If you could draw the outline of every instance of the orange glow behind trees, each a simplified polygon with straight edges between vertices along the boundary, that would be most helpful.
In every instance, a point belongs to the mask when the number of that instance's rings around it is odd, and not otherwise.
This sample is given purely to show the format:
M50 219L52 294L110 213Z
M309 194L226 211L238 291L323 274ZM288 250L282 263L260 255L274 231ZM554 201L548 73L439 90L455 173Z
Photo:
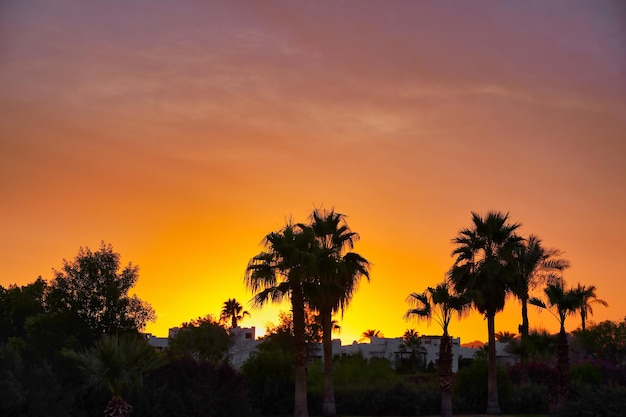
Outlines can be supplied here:
M140 266L136 294L155 308L158 318L147 330L164 337L168 328L210 313L218 318L223 301L236 297L250 313L240 324L261 329L289 306L251 310L242 280L248 260L258 252L264 234L281 228L289 217L302 222L314 206L335 207L361 235L357 251L372 263L371 283L363 282L340 323L343 343L350 343L368 329L380 329L388 337L401 336L409 326L403 319L408 294L440 283L453 263L451 239L470 222L470 212L502 211L521 224L521 235L537 234L547 246L561 250L573 266L564 273L568 286L593 285L610 307L594 309L593 322L626 317L624 267L626 118L623 10L609 2L552 2L535 7L514 3L487 7L481 3L456 5L453 14L445 2L404 3L387 7L349 2L320 6L298 1L276 6L201 3L103 2L96 4L49 2L4 2L0 8L0 198L0 285L27 284L41 275L46 279L82 246L96 249L100 241L111 243L123 262ZM486 324L477 313L459 323L453 319L449 332L465 341L486 340ZM497 331L517 332L521 317L519 301L509 297L505 310L496 317ZM530 308L530 326L558 330L557 320ZM437 334L438 330L423 323L414 327L421 334Z

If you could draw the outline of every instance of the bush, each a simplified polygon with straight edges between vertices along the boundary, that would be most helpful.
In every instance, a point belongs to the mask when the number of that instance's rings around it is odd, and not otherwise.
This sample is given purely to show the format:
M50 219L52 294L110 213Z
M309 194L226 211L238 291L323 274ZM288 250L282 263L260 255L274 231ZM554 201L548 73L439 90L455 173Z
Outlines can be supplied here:
M548 387L544 385L527 384L520 386L513 386L508 400L503 404L501 403L502 408L505 412L515 414L544 414L548 413Z
M453 404L455 411L462 412L478 413L485 412L487 405L488 365L487 360L477 360L470 365L458 371L453 387ZM500 407L503 411L506 411L506 405L510 397L512 385L503 367L498 366L497 370L498 392Z
M185 416L208 417L233 416L248 416L252 414L252 409L247 399L244 377L227 364L216 365L205 361L197 361L186 358L178 360L174 360L169 364L155 371L146 378L142 394L133 398L129 397L128 402L134 406L133 417L151 416L156 417Z
M293 413L294 403L294 394L295 390L293 356L280 350L275 349L261 351L248 359L241 368L248 387L248 397L251 405L263 415L288 415Z
M622 387L598 387L587 384L574 383L570 392L570 397L568 402L559 415L570 417L611 417L624 415L624 410L626 410L626 388Z

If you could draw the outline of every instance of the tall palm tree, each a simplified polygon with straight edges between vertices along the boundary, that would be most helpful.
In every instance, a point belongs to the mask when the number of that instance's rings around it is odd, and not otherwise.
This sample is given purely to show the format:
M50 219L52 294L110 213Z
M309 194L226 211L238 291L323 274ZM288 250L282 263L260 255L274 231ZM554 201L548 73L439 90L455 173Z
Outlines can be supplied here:
M513 260L513 253L519 246L522 240L515 232L521 224L515 223L508 223L508 214L503 214L499 212L488 212L485 217L473 212L472 215L473 227L462 229L453 241L456 246L452 254L456 258L453 266L449 272L449 277L457 293L465 293L472 298L472 302L475 308L488 319L488 389L487 414L500 414L497 386L495 332L495 314L504 308L506 295L511 291L517 269Z
M238 321L242 320L246 315L250 316L250 313L248 311L244 311L242 305L235 299L228 299L223 305L220 317L220 321L225 322L230 321L232 329L238 327Z
M375 337L380 338L384 337L384 335L380 330L374 329L367 329L367 330L363 332L360 341L369 340L371 343L371 339Z
M530 290L554 277L554 273L561 272L570 266L567 260L560 258L561 252L555 249L544 247L540 238L531 234L528 238L519 245L514 252L514 258L517 265L518 271L513 288L514 295L520 300L522 307L522 323L520 327L521 338L523 343L529 331L528 308L528 301L530 297Z
M125 334L120 336L116 335L105 335L90 348L83 352L69 351L64 352L65 356L77 361L79 365L88 376L88 383L95 386L108 388L112 396L103 415L124 417L129 416L132 411L133 407L122 399L122 394L128 391L141 388L144 374L163 365L165 361L146 340L135 334Z
M407 299L411 307L405 314L405 319L414 319L430 321L434 320L441 326L443 333L441 337L439 355L439 366L441 401L441 417L452 417L452 384L453 380L452 365L452 340L448 332L449 323L455 312L460 317L469 310L470 301L466 296L451 294L448 282L443 282L434 287L429 287L422 293L411 293Z
M332 341L333 323L333 315L339 312L343 314L355 293L361 278L369 279L370 263L358 253L348 252L359 238L358 234L349 228L344 215L331 210L315 209L310 216L310 225L315 235L316 240L319 246L317 275L314 284L306 287L306 295L310 306L318 312L322 326L322 335L324 363L324 381L323 414L327 417L336 417L336 409L334 393Z
M586 331L586 320L589 314L593 314L592 304L596 303L604 306L608 308L608 303L601 299L597 298L596 293L596 286L594 285L585 286L578 283L577 287L574 289L575 293L579 300L580 305L579 309L581 318L581 325L582 331Z
M561 252L555 249L544 247L540 238L531 234L514 252L514 258L518 269L513 289L514 294L521 302L522 323L519 327L520 341L514 345L520 358L520 382L525 383L527 379L527 369L526 362L532 346L529 345L529 338L528 301L530 297L530 291L539 285L557 278L557 274L569 267L569 262L560 257Z
M246 287L255 294L252 300L253 306L260 307L269 302L281 303L286 297L290 299L292 308L294 339L295 395L294 406L294 417L308 417L306 374L306 362L307 358L305 336L305 296L304 289L311 277L315 276L317 268L316 255L317 245L313 231L310 227L288 223L281 231L267 234L263 241L266 250L260 253L251 259L246 269L244 280Z
M559 320L560 328L557 344L557 362L558 376L556 401L554 405L554 411L559 412L566 402L569 390L569 350L565 322L567 315L573 315L580 307L580 299L574 289L565 290L563 280L559 280L548 284L544 290L547 302L537 298L531 298L528 303L547 310ZM552 310L557 310L555 314Z

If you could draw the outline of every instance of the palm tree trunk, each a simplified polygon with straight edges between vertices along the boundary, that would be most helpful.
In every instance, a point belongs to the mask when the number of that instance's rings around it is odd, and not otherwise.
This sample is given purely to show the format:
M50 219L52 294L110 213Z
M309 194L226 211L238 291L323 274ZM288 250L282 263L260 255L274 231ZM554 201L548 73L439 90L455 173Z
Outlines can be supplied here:
M332 346L332 315L329 310L321 313L322 317L323 336L324 372L324 387L323 410L323 415L326 417L336 417L336 407L334 395L333 359Z
M558 391L556 400L555 411L558 414L565 404L566 403L569 391L569 350L568 346L567 335L563 328L559 333L558 337L557 356L558 378L558 382L557 387Z
M488 390L487 407L486 414L499 415L500 411L498 395L497 379L496 352L495 325L495 313L487 312L488 330Z
M294 356L295 380L294 417L308 417L307 394L307 383L306 366L307 360L305 336L305 319L303 290L301 286L297 285L292 289L292 294L291 298L293 312L294 341Z
M583 306L580 311L581 313L581 325L582 331L585 331L586 329L586 308Z
M441 401L441 417L452 417L452 385L453 381L452 364L452 348L451 337L445 334L441 336L439 351L439 366Z
M527 343L529 331L528 306L528 297L521 297L522 311L522 323L520 327L520 346L521 350L520 355L520 383L525 384L527 380L527 358L528 354L527 349Z

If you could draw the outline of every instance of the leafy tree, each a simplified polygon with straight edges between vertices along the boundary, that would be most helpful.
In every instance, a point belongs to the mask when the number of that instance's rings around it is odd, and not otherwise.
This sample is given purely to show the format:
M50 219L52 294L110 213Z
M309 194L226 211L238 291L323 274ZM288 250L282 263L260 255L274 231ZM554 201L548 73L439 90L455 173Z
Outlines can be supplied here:
M140 388L143 383L144 374L161 366L165 363L163 358L148 344L146 340L135 334L124 334L120 336L116 335L105 335L89 349L83 352L71 351L66 351L65 355L76 361L88 377L88 383L94 386L106 388L111 393L112 397L105 410L105 416L129 416L133 407L122 399L122 394Z
M597 324L591 324L585 331L579 330L573 332L576 343L580 345L589 356L596 359L602 359L614 364L623 364L626 359L626 317L620 322L615 322L607 320Z
M258 346L260 350L280 350L285 353L293 353L294 341L293 318L291 313L280 311L278 324L268 323L265 329L265 335L262 339L262 343ZM322 339L321 326L319 323L319 319L310 309L305 307L305 343L307 346L311 344L320 343Z
M405 314L405 319L413 319L429 321L434 320L441 326L443 333L441 337L439 353L439 366L441 401L441 417L452 417L452 385L453 381L452 364L452 340L448 332L449 323L455 312L460 317L470 308L470 300L464 295L455 295L450 293L448 282L443 282L434 287L430 287L422 293L412 293L407 299L411 307Z
M585 286L578 283L577 287L574 290L575 294L578 299L580 305L579 308L581 319L581 327L584 332L586 329L586 321L588 314L593 314L592 304L599 304L608 307L608 303L601 299L597 298L596 293L596 286L594 285Z
M380 330L374 329L367 329L367 330L363 332L360 341L369 340L371 343L371 339L374 337L382 338L384 335Z
M353 248L360 235L349 228L344 215L331 210L315 209L310 217L310 225L315 235L319 248L317 255L318 266L315 283L307 289L307 298L311 307L318 311L322 326L324 365L324 385L323 412L325 417L336 417L336 408L334 396L332 340L333 325L332 315L338 312L343 313L352 299L362 276L369 280L370 263L358 253L347 251Z
M499 212L488 212L485 217L473 212L472 216L473 228L463 228L453 242L456 246L452 254L456 258L453 266L449 273L449 277L457 293L465 293L472 298L473 305L480 313L485 315L488 325L489 349L487 414L500 414L497 385L495 332L495 314L504 308L506 295L510 292L513 286L517 271L513 256L514 252L518 249L522 239L515 232L521 224L508 222L508 214L503 214Z
M135 284L138 278L138 267L130 263L120 271L120 255L113 251L112 245L102 242L100 248L94 252L87 248L80 248L76 258L71 261L63 260L63 268L59 271L55 271L55 278L51 283L46 299L50 312L69 313L83 321L91 331L94 340L106 333L111 333L142 330L147 322L155 320L154 309L135 295L129 295L129 291Z
M238 322L242 320L246 315L250 316L250 313L248 311L244 311L242 305L235 299L228 299L223 305L220 317L220 321L225 322L230 321L232 329L238 327Z
M547 301L547 303L537 298L531 298L528 303L549 311L559 320L560 326L557 348L557 358L558 378L556 402L554 404L555 411L560 411L566 403L569 390L569 350L565 322L567 316L575 314L580 305L580 300L575 291L573 289L566 291L562 280L558 280L546 286L544 291ZM557 310L555 314L552 310Z
M213 363L219 363L227 360L227 354L231 341L228 331L219 323L214 321L210 314L205 317L197 319L187 323L183 323L181 328L177 332L169 341L169 347L170 351L175 358L180 358L187 357L199 360L207 361Z
M253 298L253 306L260 307L268 302L280 303L285 298L289 298L291 302L293 318L294 342L295 393L294 400L294 417L308 416L306 380L306 363L307 357L305 335L305 296L304 287L316 273L317 263L315 254L316 242L314 234L311 228L305 226L288 224L278 232L270 232L263 240L266 250L253 257L247 267L244 279L247 288L255 294Z
M0 287L0 342L6 342L12 337L26 338L26 334L25 325L28 318L45 312L45 303L44 298L47 285L45 281L39 276L33 283L19 287L14 285L7 288Z

